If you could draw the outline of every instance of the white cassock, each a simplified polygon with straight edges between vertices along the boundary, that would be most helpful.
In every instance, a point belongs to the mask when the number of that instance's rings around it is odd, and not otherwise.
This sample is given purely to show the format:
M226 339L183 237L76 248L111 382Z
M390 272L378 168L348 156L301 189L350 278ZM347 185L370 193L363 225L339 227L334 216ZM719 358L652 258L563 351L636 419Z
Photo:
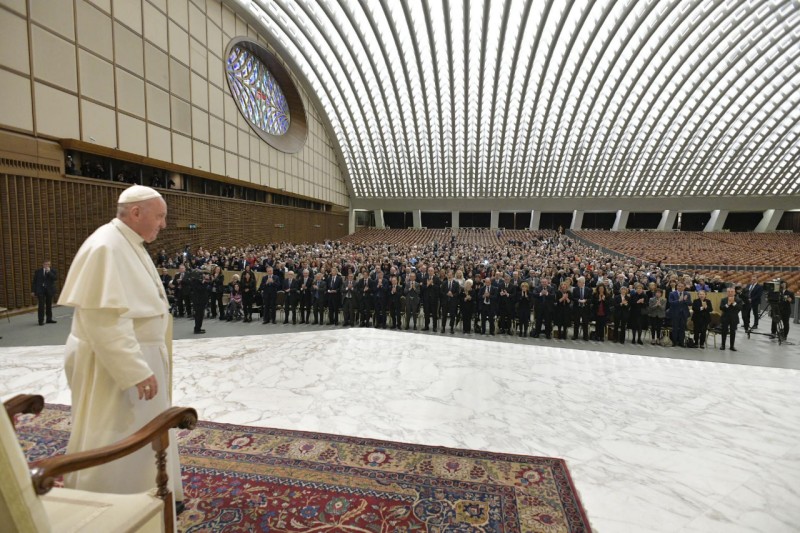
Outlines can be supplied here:
M81 246L71 266L58 303L75 308L71 332L66 344L65 369L72 400L72 427L67 452L74 453L114 443L132 434L171 405L171 317L166 296L154 265L143 244L143 239L118 218L94 231ZM64 482L67 487L99 492L122 493L146 492L156 486L155 453L149 444L133 454L107 464L67 475ZM183 500L178 451L173 430L167 460L169 480L176 500ZM151 401L139 400L136 384L148 378L153 373L158 383L158 394Z

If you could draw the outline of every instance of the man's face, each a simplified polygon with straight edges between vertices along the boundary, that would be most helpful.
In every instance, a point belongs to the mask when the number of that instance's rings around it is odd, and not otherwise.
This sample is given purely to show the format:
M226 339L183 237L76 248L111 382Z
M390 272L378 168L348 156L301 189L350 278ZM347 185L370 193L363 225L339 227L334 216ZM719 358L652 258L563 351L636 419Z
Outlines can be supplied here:
M733 287L729 287L727 290L727 296L730 297L734 297L735 295L735 290Z
M161 229L166 228L167 205L163 199L159 198L155 198L142 202L132 208L131 219L132 223L130 227L148 243L155 241Z
M43 268L46 269L50 269L50 265L51 265L50 261L45 261L43 264Z

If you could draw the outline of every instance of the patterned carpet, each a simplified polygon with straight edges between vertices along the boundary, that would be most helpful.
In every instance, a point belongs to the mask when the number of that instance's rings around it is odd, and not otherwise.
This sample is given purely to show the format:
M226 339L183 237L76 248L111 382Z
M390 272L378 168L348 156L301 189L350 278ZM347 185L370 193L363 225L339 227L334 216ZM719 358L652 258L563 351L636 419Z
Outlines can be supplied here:
M591 530L565 464L561 459L520 456L406 444L341 436L203 422L193 431L180 432L179 438L187 509L180 517L179 530L185 532L341 532L364 533L414 532L587 532ZM16 427L27 456L31 461L65 451L69 429L69 407L49 404L39 417L24 416Z

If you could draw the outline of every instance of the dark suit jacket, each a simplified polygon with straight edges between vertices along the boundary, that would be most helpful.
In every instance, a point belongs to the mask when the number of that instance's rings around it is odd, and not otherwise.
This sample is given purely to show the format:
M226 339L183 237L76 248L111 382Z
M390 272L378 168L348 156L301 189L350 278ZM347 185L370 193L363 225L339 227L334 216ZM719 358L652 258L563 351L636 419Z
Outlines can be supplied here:
M48 295L53 296L55 292L55 286L57 279L57 272L53 269L49 269L47 275L45 275L43 267L35 271L32 286L31 292L37 295Z
M739 325L739 313L742 309L743 303L741 299L737 297L734 297L734 303L730 305L728 303L728 297L724 296L720 303L721 322L725 324L730 324Z
M756 284L749 292L749 298L752 306L760 305L761 300L763 295L763 286L760 284Z
M577 286L572 289L571 301L572 300L574 312L577 314L588 316L591 312L591 305L593 294L593 290L588 287L583 287L583 298L580 299L581 289ZM579 300L582 299L586 301L583 306L580 305Z

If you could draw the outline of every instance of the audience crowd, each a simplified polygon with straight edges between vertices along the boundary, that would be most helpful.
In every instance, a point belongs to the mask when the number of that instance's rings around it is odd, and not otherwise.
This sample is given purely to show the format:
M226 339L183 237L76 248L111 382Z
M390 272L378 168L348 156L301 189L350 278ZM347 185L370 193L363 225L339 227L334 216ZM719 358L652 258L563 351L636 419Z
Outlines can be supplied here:
M735 332L740 321L746 330L757 328L766 280L754 275L748 284L734 285L718 277L707 279L701 274L685 275L664 269L660 263L641 264L611 256L556 232L538 231L503 240L497 234L491 239L435 239L426 243L377 241L359 242L353 238L312 244L277 243L258 246L186 249L170 254L161 249L155 259L177 316L191 315L192 302L207 301L210 318L251 322L256 311L264 324L276 324L277 310L283 310L283 322L431 331L454 334L457 326L463 334L510 335L566 339L625 342L628 337L634 342L679 346L703 346L715 316L719 318L723 350L727 344L735 351ZM779 292L773 329L783 327L782 335L788 332L788 316L795 295L784 285L771 292ZM717 310L708 295L714 292L722 293ZM226 282L223 270L238 272ZM173 278L165 269L179 269Z

